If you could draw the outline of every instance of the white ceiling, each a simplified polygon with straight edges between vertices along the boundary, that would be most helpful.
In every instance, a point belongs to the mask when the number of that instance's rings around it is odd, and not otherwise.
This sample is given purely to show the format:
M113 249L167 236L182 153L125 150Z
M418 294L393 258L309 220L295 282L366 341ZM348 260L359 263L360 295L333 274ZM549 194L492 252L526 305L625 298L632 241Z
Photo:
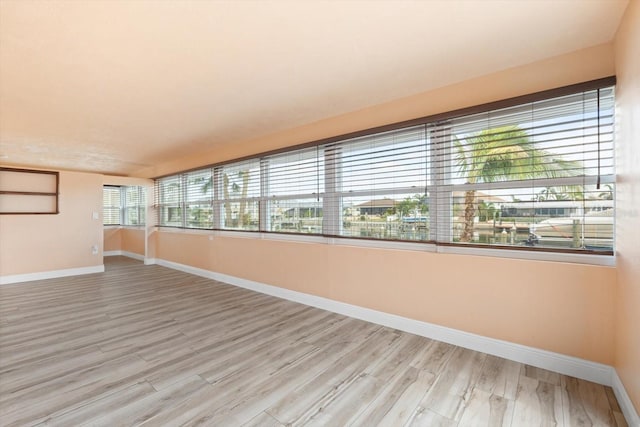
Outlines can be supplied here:
M217 145L257 137L515 66L608 42L613 38L628 0L575 0L287 1L283 0L245 1L26 1L0 0L0 163L125 174L181 156L210 150Z

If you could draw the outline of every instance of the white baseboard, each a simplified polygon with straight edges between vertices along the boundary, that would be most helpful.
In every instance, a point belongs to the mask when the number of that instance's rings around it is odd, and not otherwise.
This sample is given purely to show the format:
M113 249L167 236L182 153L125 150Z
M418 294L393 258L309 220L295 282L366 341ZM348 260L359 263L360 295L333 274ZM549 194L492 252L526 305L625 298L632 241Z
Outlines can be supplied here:
M623 384L616 371L614 370L612 374L612 388L620 406L627 423L631 427L640 427L640 417L633 404Z
M105 271L104 265L98 265L96 266L84 267L49 271L32 273L11 275L0 276L0 285L2 285L40 280L72 276L97 273L101 273Z
M615 370L610 366L570 356L479 335L358 306L249 280L160 259L156 259L157 264L174 269L227 283L255 291L341 314L455 345L501 357L563 374L609 386L612 385Z
M116 250L112 251L105 251L103 252L103 256L124 256L138 260L142 261L146 260L144 256L139 254L127 251L119 250Z

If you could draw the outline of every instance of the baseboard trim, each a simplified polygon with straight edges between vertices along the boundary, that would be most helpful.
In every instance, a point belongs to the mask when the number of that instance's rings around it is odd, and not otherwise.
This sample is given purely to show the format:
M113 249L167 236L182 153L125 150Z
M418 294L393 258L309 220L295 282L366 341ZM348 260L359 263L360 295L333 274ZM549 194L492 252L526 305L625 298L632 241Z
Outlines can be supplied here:
M611 386L617 399L623 414L627 422L630 427L640 427L640 417L633 404L623 384L616 371L613 369L612 378L612 384Z
M21 274L0 276L0 285L4 285L41 280L64 277L88 274L101 273L105 271L104 265L99 265L95 266L74 268L49 271L32 273Z
M103 252L104 257L105 256L124 256L138 260L142 261L146 260L144 256L139 254L127 251L119 250L115 250L113 251L107 251Z
M170 268L219 281L251 290L285 299L389 327L444 342L493 355L608 386L612 386L614 370L611 366L549 351L487 337L450 328L337 301L245 279L156 258L157 264Z

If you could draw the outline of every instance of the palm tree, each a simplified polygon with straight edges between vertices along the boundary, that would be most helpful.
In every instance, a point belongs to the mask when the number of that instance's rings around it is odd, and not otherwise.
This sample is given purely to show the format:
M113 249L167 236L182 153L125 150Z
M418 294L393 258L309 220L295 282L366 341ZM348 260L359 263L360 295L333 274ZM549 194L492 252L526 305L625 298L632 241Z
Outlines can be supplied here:
M455 162L461 172L466 175L468 184L529 179L555 178L579 175L579 165L575 162L554 158L551 153L536 148L526 132L517 126L503 126L482 131L461 141L457 137L453 144L456 151ZM475 190L466 190L464 201L464 227L460 238L460 242L470 242L473 237L473 233L475 210Z
M408 197L401 201L396 204L395 209L400 218L407 216L416 208L418 202L409 197Z
M542 190L537 194L536 199L538 201L544 201L557 200L555 201L574 200L578 201L584 199L584 189L582 185L568 185L562 186L548 187Z
M242 179L242 185L232 181L227 173L223 173L223 195L225 214L225 227L233 227L232 210L232 206L230 201L230 190L235 194L240 193L241 200L239 204L239 209L238 226L242 227L245 221L246 213L245 214L247 204L246 199L248 192L248 187L250 175L250 170L243 170L238 172L237 177ZM213 186L213 176L204 181L204 183L201 188L202 193L208 193Z

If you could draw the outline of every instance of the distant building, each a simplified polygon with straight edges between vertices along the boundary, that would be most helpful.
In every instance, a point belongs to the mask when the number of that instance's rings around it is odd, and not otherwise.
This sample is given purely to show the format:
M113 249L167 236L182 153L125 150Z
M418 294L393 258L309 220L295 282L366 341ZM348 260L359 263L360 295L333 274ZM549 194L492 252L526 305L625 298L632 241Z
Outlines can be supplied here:
M306 200L301 202L295 201L289 201L281 213L284 218L317 218L322 217L323 209L323 205L322 201L310 201Z
M355 206L359 211L360 215L375 215L379 216L391 211L396 207L399 202L395 200L387 198L377 199L372 200L359 204Z

